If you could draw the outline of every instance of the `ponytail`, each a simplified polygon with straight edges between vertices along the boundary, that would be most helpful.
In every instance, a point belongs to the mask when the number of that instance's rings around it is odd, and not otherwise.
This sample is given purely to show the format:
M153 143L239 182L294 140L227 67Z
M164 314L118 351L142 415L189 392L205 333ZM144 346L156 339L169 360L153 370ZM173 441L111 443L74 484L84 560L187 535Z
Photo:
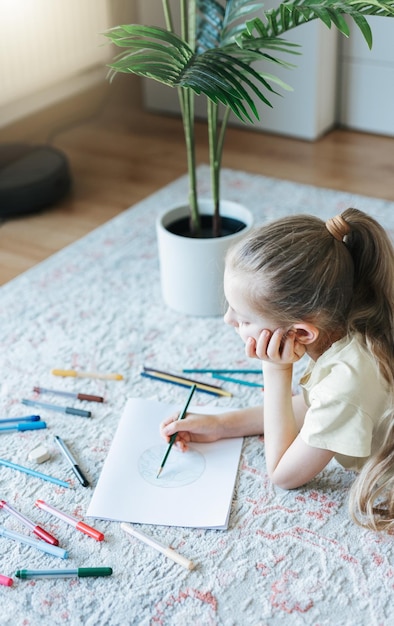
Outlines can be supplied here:
M374 219L357 209L350 208L342 213L342 217L350 227L350 231L344 241L353 259L354 265L354 279L353 296L350 311L348 315L348 333L357 332L361 334L367 347L375 358L382 375L390 385L394 385L394 250L389 238L385 231Z
M366 346L374 356L382 376L393 389L394 383L394 254L393 247L388 236L384 230L374 219L355 209L350 208L342 213L342 217L351 228L344 241L354 261L354 283L353 296L348 319L348 333L357 332L363 337ZM394 531L394 409L391 408L385 418L386 436L381 448L366 462L351 489L350 496L350 509L352 518L360 525L373 530Z

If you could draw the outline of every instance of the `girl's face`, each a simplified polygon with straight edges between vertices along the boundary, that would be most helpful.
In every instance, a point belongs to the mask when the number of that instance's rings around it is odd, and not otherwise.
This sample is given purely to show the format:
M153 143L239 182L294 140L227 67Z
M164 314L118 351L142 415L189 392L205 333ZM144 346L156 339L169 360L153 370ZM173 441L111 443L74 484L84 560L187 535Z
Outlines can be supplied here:
M272 332L278 328L278 324L271 319L265 317L255 311L250 305L245 295L245 285L247 278L226 269L224 277L224 290L228 305L228 308L224 316L224 322L233 327L245 344L249 336L257 340L260 335L262 330L267 329Z

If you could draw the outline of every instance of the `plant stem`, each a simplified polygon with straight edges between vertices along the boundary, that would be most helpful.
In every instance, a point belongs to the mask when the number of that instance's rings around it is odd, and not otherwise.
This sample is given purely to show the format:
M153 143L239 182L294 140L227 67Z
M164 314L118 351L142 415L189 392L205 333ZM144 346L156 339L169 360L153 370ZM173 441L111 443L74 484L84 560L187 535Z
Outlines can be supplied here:
M195 50L196 44L196 0L188 3L187 27L188 32L187 33L187 40L189 45L192 50ZM182 0L185 4L184 10L186 10L186 0Z
M197 187L195 143L195 130L194 93L191 89L187 89L184 94L184 113L183 118L187 157L189 184L190 227L190 231L193 236L199 236L201 228L200 216L198 202ZM181 0L181 11L182 33L184 40L188 43L190 48L194 51L196 40L196 1Z
M219 202L220 196L220 161L218 151L218 138L217 134L218 120L218 105L208 99L207 104L208 135L209 143L209 156L211 179L211 183L213 203L213 236L216 237L220 236L221 227L220 220Z
M220 176L222 164L222 158L224 143L226 132L228 122L231 110L230 107L225 107L223 117L220 126L220 130L216 145L216 161L217 175L216 173L217 181L217 198L218 196L217 209L218 213L217 218L218 225L217 226L218 230L218 234L214 236L221 236L221 226L220 199Z
M223 118L221 124L219 139L217 145L217 158L219 162L219 170L221 165L224 142L228 122L231 111L230 107L226 107L224 113Z
M185 89L179 86L178 91L178 97L180 105L185 139L188 174L189 185L190 231L193 236L197 236L200 234L201 224L198 204L196 166L194 121L194 94L191 89ZM181 31L182 39L190 44L193 50L195 44L195 2L190 2L188 11L188 4L187 0L180 0ZM175 32L170 8L168 0L162 0L163 10L167 29L171 32Z
M167 0L162 0L163 14L164 12L165 21L167 29L171 32L174 32L173 23L170 6L169 5L169 1Z
M214 103L208 99L207 103L208 125L209 149L209 156L211 175L211 179L212 193L214 205L213 222L213 235L217 237L221 236L220 196L220 178L221 166L225 135L230 112L230 108L226 106L221 123L219 123L219 105ZM220 132L217 131L220 125Z
M187 162L189 182L190 227L190 231L193 236L199 236L201 226L197 193L196 158L195 151L194 116L194 93L189 89L184 90L179 89L178 93L180 98L186 148Z

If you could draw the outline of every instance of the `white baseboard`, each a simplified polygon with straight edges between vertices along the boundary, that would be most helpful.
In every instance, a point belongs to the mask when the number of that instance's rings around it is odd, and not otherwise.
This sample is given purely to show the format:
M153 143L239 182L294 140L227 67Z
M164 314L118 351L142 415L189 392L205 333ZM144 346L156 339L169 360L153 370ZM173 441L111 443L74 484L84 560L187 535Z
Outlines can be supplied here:
M106 74L107 70L101 66L90 68L89 70L53 86L8 104L0 106L0 128L8 126L26 117L64 100L81 93L95 86L106 82Z

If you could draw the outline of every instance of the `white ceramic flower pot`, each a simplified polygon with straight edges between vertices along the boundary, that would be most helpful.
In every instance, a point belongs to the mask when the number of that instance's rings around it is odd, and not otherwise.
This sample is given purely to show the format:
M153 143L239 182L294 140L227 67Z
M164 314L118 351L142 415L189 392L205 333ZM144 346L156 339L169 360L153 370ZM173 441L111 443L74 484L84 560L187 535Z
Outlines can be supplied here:
M226 306L223 287L223 280L225 256L228 248L247 233L252 228L253 218L251 212L240 204L228 201L221 201L221 216L238 220L246 226L238 232L217 238L192 238L175 234L167 229L175 222L189 215L189 207L183 206L169 210L159 217L156 224L158 243L162 292L164 300L169 307L177 311L188 315L203 316L216 316L224 314ZM212 215L213 203L209 199L199 201L201 215Z

